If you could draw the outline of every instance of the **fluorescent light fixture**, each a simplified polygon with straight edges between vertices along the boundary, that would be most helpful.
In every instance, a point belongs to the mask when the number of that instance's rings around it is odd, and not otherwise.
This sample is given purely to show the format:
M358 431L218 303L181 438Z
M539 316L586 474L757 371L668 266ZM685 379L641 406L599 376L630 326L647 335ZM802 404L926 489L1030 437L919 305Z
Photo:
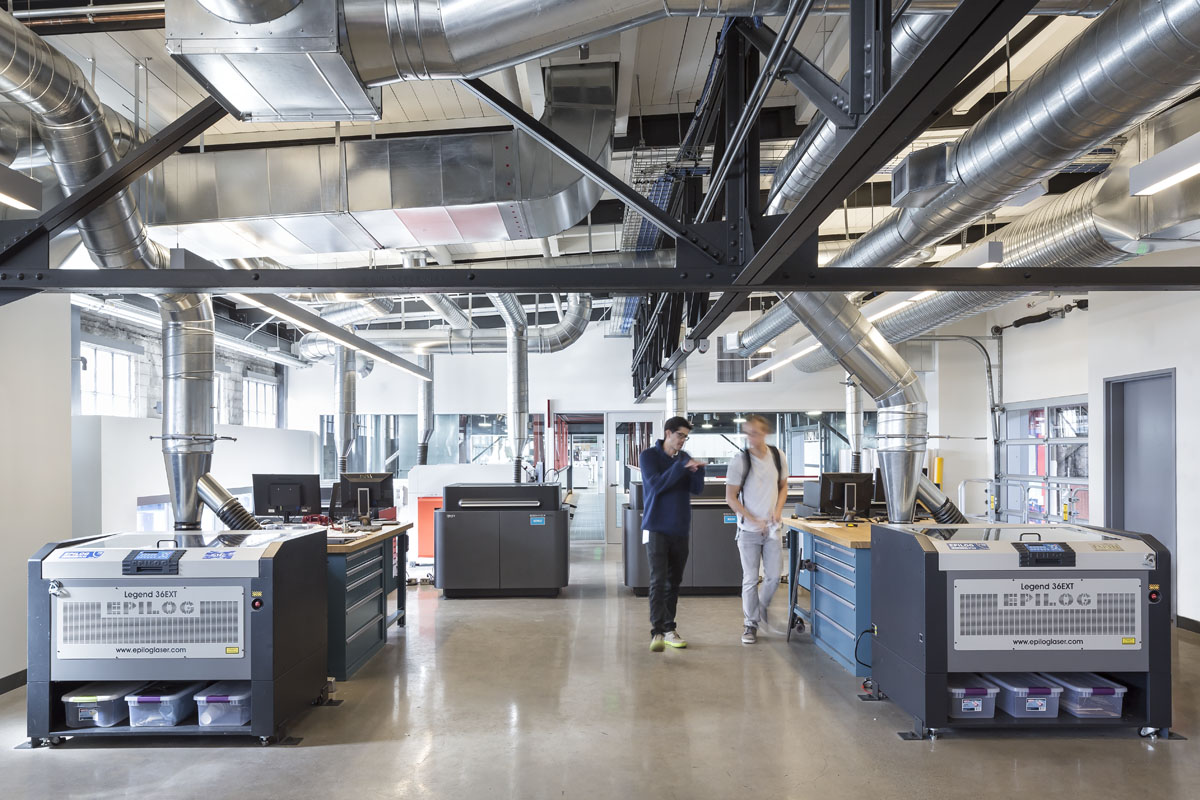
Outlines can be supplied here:
M491 428L493 424L489 421L482 421L477 425L481 428Z
M1046 181L1040 181L1023 190L1003 204L1008 207L1022 207L1027 205L1048 192Z
M904 300L887 308L877 312L867 317L867 322L874 322L892 314L912 304L913 300Z
M789 363L817 350L822 346L818 342L801 348L799 342L790 349L776 355L764 362L750 369L747 374L748 379L755 380L764 376Z
M1146 196L1155 194L1200 174L1200 133L1192 135L1131 167L1129 174L1130 194L1134 196Z
M819 410L811 410L806 412L807 415L811 417L820 416L823 412Z
M710 422L706 422L702 423L701 427L705 429L709 429L713 428L713 424Z
M158 313L117 301L105 301L86 294L71 294L71 304L85 310L142 327L154 331L161 331L161 319ZM300 367L308 366L307 362L287 352L261 347L234 336L217 331L215 335L216 348L263 359L283 366Z
M999 266L1003 260L1003 242L990 240L977 243L970 247L960 251L958 255L952 257L941 265L948 267L972 267L985 269Z
M17 209L25 211L35 211L40 210L42 199L42 186L39 181L6 166L0 166L0 202Z
M739 415L733 419L733 423L742 424L747 422L747 419Z
M428 371L405 359L336 325L323 320L320 316L275 295L264 294L255 297L231 292L228 296L240 302L258 307L288 322L299 329L320 333L344 346L363 353L423 380L433 380Z

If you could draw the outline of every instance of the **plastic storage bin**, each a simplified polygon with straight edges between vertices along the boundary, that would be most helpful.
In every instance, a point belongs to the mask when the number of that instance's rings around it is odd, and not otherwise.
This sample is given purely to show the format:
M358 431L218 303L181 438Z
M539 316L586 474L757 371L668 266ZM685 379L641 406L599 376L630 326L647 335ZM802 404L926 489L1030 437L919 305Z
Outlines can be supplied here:
M1054 718L1058 716L1059 706L1059 698L1063 691L1061 686L1034 673L1006 673L1002 674L984 673L983 677L999 686L1001 690L996 703L1004 711L1015 718Z
M1063 693L1060 699L1060 707L1075 717L1106 718L1121 718L1123 711L1123 701L1127 688L1119 684L1092 673L1039 673L1041 677L1052 683L1063 687Z
M157 683L144 687L137 692L126 696L125 700L129 707L130 726L135 727L174 727L196 711L194 695L205 687L203 681L185 685L174 683Z
M210 686L194 696L198 709L199 725L204 726L238 726L247 724L251 717L251 684L247 681L223 681Z
M127 719L129 712L125 699L126 695L137 692L146 682L106 682L89 683L64 695L62 699L65 706L66 724L74 728L99 727L113 727Z
M949 676L948 683L949 697L949 718L964 719L979 718L990 719L994 717L996 698L1000 687L974 674L958 674Z

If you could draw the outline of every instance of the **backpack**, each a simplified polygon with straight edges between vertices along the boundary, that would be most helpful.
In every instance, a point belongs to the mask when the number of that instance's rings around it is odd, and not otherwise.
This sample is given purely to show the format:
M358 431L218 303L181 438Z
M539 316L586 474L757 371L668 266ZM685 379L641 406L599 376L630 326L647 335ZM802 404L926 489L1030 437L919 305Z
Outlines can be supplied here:
M744 462L744 474L742 480L742 490L738 493L740 498L751 472L753 461L748 449L742 449L742 455ZM773 457L777 472L778 480L782 481L787 478L782 473L782 464L780 452L774 445L767 445Z

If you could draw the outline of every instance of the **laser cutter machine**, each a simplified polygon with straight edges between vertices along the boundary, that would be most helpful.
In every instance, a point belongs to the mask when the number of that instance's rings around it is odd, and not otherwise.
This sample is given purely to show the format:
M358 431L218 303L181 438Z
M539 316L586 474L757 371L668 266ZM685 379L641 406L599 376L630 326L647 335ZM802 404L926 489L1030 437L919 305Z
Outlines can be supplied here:
M872 526L871 560L872 678L874 689L914 716L914 734L923 737L943 727L1062 727L1113 726L1138 728L1143 735L1168 734L1171 721L1171 553L1152 536L1078 525L982 524L955 525ZM999 715L989 719L957 719L950 717L947 684L960 675L978 673L1099 673L1127 689L1122 717L1085 719L1072 716L1032 720Z
M125 533L47 544L28 561L28 736L34 745L53 744L65 736L128 734L183 735L239 734L257 736L265 745L277 737L280 724L326 694L327 669L326 530L318 527L257 531ZM252 718L247 725L220 727L186 724L160 728L116 727L65 728L62 696L84 684L96 682L184 682L249 681Z

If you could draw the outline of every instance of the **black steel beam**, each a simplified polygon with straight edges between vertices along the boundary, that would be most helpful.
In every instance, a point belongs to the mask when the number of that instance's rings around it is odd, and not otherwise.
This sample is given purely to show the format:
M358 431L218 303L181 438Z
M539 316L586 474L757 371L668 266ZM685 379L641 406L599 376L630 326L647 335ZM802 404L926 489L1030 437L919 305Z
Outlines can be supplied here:
M856 119L848 113L849 97L844 87L799 51L793 49L783 55L779 75L798 89L828 118L841 127L853 127ZM757 26L745 20L740 20L735 23L738 32L764 55L769 52L778 35L765 26Z
M0 239L0 266L6 266L12 255L39 237L46 236L52 238L112 198L166 158L225 116L227 112L211 97L202 101L145 142L135 148L123 159L91 180L80 190L34 220L27 221L19 230L14 226L9 229L9 234Z
M659 292L724 291L737 287L737 268L717 267L706 270L668 268L576 269L484 268L453 268L407 269L305 269L252 271L207 269L133 270L0 269L0 289L102 294L194 292L209 293L274 294L300 292L399 293L581 291ZM1184 265L1144 267L1059 267L1031 270L958 268L821 268L788 270L754 287L755 291L1047 291L1143 291L1200 289L1200 267Z
M470 79L457 81L485 103L509 119L513 125L532 137L601 186L619 198L674 240L690 241L717 263L724 261L724 248L719 247L701 237L695 228L675 219L596 162L560 135L530 115L481 79Z
M837 156L744 268L736 283L749 289L761 285L791 261L797 248L818 230L820 223L841 204L844 198L877 172L899 149L916 137L927 124L942 114L954 89L978 62L978 53L989 51L1035 4L1035 0L975 0L960 5L948 18L929 43L868 114L863 116L857 129L840 131L842 146ZM728 292L720 296L692 334L692 338L704 338L711 334L742 300L742 293Z

